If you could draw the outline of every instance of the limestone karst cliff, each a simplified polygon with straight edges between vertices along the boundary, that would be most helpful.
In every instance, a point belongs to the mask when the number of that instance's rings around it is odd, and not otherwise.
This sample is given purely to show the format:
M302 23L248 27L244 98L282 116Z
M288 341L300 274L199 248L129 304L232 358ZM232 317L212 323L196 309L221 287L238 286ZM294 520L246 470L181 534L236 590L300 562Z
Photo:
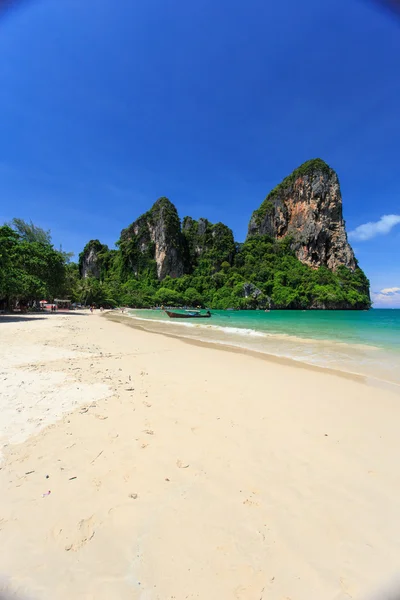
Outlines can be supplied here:
M325 266L333 270L342 265L354 270L356 266L356 262L353 251L348 241L342 213L342 197L337 173L320 159L314 159L303 164L271 191L259 208L252 215L248 229L248 237L267 234L278 240L290 235L292 239L291 245L300 261L312 267Z
M348 241L342 211L342 198L338 178L334 170L319 158L304 163L272 190L258 209L252 213L245 243L236 243L231 229L222 223L213 224L205 218L185 217L181 223L176 207L165 197L158 199L152 207L121 232L117 250L109 250L96 240L88 243L80 257L81 277L93 277L99 279L107 297L134 306L152 306L156 304L183 305L204 305L213 308L226 308L345 309L363 309L370 308L369 281L359 266Z
M121 232L120 247L126 264L137 276L143 269L151 267L152 260L156 270L157 278L161 280L168 275L175 278L183 275L185 270L185 253L184 240L181 230L180 222L176 208L167 198L163 197L158 199L149 211L141 216L128 227Z
M101 274L102 256L108 251L108 247L104 245L98 240L90 240L79 256L79 270L82 278L86 278L90 277L99 278Z

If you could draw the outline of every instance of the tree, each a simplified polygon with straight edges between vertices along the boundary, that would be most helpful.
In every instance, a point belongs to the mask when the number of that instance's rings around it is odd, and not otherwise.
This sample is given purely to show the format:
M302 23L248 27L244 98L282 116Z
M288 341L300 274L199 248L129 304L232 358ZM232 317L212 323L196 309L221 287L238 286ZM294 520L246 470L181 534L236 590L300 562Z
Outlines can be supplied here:
M156 294L155 298L157 303L161 304L170 305L179 305L183 304L183 299L182 295L178 292L174 290L163 287L161 287Z
M92 304L97 293L98 289L98 282L95 278L91 278L87 277L80 280L78 283L76 290L77 299L84 305Z
M293 240L289 234L278 240L268 235L252 236L242 244L235 243L231 229L220 223L212 224L206 219L193 220L189 217L185 218L181 230L176 208L165 198L161 198L153 208L121 233L118 249L110 251L97 240L89 244L95 244L101 270L102 293L126 305L147 307L155 304L178 305L186 304L208 306L212 308L263 308L270 304L281 309L300 309L313 307L328 308L370 308L369 283L363 272L358 267L353 271L342 266L333 272L324 266L314 269L300 262L293 251ZM177 279L167 275L162 281L158 280L156 265L156 247L153 234L155 226L159 227L162 221L164 234L163 243L176 251L184 263L185 274ZM255 298L243 299L243 283L251 283L261 291ZM299 173L303 176L314 169L330 169L316 160L301 166ZM268 213L271 207L268 203L274 202L274 192L264 206ZM293 181L289 177L284 186Z
M28 242L37 242L44 245L51 245L51 237L50 230L46 231L39 227L33 224L31 220L29 223L19 218L14 218L10 225L17 233L21 240Z
M187 305L196 306L202 306L204 302L203 296L198 292L198 290L192 287L190 287L185 291L184 296L184 300Z
M48 295L53 298L62 289L65 282L65 256L60 252L55 250L51 244L44 240L39 229L32 224L28 228L28 233L22 235L7 225L0 227L0 298L9 308L16 303L27 304ZM40 233L35 237L34 232Z

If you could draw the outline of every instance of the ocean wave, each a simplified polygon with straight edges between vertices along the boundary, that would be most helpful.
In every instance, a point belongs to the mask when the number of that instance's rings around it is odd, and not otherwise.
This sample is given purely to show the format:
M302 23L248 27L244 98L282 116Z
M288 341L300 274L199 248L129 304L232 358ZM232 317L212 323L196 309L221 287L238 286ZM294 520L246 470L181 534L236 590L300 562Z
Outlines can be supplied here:
M382 348L367 344L346 342L332 339L316 338L311 337L307 338L284 333L271 332L267 332L249 328L207 324L182 321L141 317L136 313L132 311L127 315L134 319L146 322L155 323L159 323L168 326L184 327L199 330L220 332L232 336L237 336L261 338L268 340L280 340L305 345L312 345L317 344L318 346L327 345L332 345L337 347L352 348L359 350L365 350L378 351ZM221 339L220 343L224 343Z
M138 320L149 323L159 323L167 325L174 325L190 327L196 327L197 324L189 322L182 322L176 323L166 319L158 319L150 317L151 318L146 318L138 316L137 314L132 312L127 312L129 313L124 313L124 316L127 316L136 320Z
M283 333L265 332L250 328L234 327L193 322L179 321L144 317L132 310L125 315L141 324L147 331L155 331L161 333L169 333L188 340L196 340L222 347L233 347L240 350L257 352L267 357L275 357L345 373L362 376L379 381L385 381L399 386L398 367L398 357L383 349L372 345L351 343L331 339L305 338Z

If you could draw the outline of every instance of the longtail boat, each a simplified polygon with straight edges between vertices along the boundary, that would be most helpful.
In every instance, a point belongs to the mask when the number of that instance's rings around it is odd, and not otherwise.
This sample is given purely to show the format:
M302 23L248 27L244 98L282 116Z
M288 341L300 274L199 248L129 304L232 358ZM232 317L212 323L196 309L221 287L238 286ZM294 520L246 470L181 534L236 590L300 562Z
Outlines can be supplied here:
M187 311L183 313L179 313L166 310L165 309L166 314L171 318L210 318L211 314L209 310L204 314L203 314L198 311Z

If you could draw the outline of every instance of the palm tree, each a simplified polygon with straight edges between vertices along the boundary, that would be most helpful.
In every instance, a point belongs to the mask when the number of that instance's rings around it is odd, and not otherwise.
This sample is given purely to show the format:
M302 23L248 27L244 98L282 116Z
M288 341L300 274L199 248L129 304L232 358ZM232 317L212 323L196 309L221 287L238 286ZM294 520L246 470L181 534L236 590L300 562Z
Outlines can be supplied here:
M76 293L80 303L87 306L88 300L92 300L95 290L95 284L93 278L83 278L78 281Z

